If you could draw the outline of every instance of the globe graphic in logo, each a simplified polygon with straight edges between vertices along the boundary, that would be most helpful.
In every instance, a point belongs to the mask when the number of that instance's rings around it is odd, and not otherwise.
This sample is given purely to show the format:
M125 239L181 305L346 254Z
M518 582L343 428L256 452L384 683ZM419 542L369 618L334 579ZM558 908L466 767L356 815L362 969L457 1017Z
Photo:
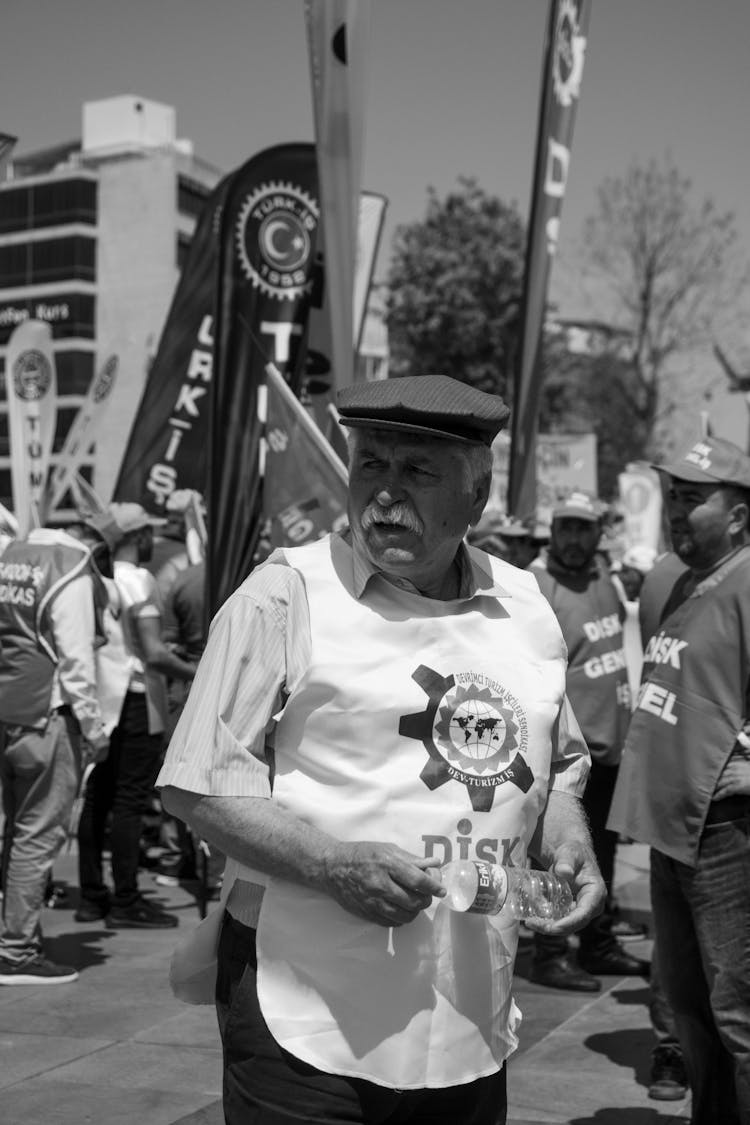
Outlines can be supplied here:
M465 756L480 762L498 753L503 745L506 735L506 724L502 715L493 707L481 699L469 698L461 702L456 708L451 718L450 727L451 738L455 746Z

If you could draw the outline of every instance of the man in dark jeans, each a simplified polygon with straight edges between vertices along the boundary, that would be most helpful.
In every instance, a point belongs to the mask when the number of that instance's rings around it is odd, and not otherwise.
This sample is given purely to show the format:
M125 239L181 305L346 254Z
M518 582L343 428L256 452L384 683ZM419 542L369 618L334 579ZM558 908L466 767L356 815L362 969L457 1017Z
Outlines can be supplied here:
M108 647L114 657L106 688L112 692L112 682L125 671L125 690L117 726L111 735L109 757L94 768L87 783L78 834L81 901L75 917L78 922L98 921L106 917L112 927L153 929L177 926L177 916L166 913L139 893L138 878L142 817L160 767L167 718L165 674L184 680L191 680L196 667L167 649L162 639L161 613L155 581L142 564L149 560L153 542L153 526L158 523L137 503L114 503L104 515L91 517L88 524L111 549L114 580L109 582L112 636ZM109 814L113 891L111 896L103 878L102 857Z

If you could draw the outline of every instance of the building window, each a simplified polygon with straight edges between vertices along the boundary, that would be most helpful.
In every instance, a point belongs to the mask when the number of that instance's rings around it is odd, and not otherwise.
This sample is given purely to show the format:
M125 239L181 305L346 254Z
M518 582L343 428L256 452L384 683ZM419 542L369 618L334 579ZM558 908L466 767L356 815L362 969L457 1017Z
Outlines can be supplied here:
M57 389L59 395L77 395L84 397L87 393L94 374L94 353L77 350L56 352L55 361L57 377Z
M60 453L68 433L78 412L78 407L63 407L57 409L55 432L53 440L53 453Z
M180 231L177 237L177 247L176 262L179 272L182 273L186 264L192 240L190 236Z
M90 281L96 281L96 240L88 237L73 236L64 238L4 246L0 246L0 288L9 288L76 279Z
M0 233L29 230L74 223L97 224L97 181L85 179L68 179L8 189L0 192Z
M12 511L13 509L12 486L11 481L11 474L9 469L0 469L0 502L7 508Z
M178 176L177 207L179 213L196 218L201 215L209 192L207 188L200 184L183 176Z

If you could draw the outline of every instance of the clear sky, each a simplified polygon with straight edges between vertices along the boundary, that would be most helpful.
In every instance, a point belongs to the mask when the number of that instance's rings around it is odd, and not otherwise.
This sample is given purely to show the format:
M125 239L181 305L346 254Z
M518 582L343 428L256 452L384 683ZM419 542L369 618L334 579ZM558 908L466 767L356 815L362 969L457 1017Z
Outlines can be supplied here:
M302 0L3 0L0 28L0 130L19 136L19 153L79 135L82 102L119 94L135 94L176 106L179 135L193 139L196 152L226 172L269 144L314 138ZM427 184L445 194L462 174L476 176L486 190L516 203L525 217L529 207L547 0L372 0L364 187L389 197L388 218L376 274L385 276L394 226L423 216ZM552 273L553 294L565 314L586 315L573 282L573 248L604 176L622 174L632 160L670 155L682 173L693 180L697 200L710 194L720 207L737 212L743 249L750 257L750 0L593 0L587 53L562 222L560 255Z

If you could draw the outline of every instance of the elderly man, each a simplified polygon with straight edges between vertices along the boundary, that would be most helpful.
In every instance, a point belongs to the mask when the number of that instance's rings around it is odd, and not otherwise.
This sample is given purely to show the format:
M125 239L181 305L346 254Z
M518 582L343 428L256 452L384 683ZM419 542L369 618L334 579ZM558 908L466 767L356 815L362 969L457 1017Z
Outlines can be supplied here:
M707 436L670 465L658 467L668 480L666 499L673 551L688 568L676 579L657 628L645 649L642 684L626 741L610 819L610 827L651 846L651 893L661 982L674 1015L692 1093L692 1121L697 1125L725 1125L750 1122L750 727L748 705L750 682L750 555L748 529L750 510L750 459L729 441Z
M216 997L225 1058L224 1113L229 1123L315 1120L365 1124L389 1120L491 1125L506 1121L505 1060L516 1045L517 1012L510 993L518 927L508 916L450 913L438 866L449 859L485 857L519 866L530 850L572 882L577 904L566 920L536 924L560 932L572 932L599 909L604 893L577 795L585 782L589 757L565 698L565 647L557 624L532 577L461 543L487 501L491 471L490 443L508 414L501 400L444 377L428 376L356 385L339 392L340 421L350 429L349 532L276 553L250 576L219 612L159 780L167 806L230 857L225 877L226 907L219 945Z

